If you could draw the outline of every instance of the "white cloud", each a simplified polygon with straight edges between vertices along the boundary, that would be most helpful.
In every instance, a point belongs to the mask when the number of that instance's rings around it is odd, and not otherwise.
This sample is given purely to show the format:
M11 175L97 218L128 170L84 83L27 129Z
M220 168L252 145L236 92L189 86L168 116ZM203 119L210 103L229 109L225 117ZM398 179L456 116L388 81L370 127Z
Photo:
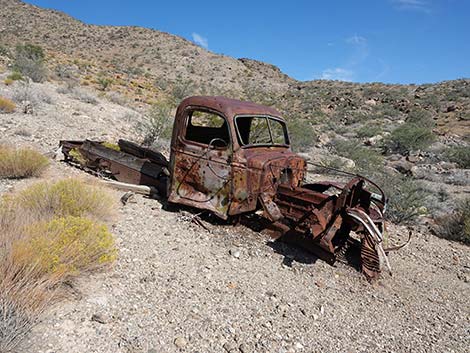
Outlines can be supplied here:
M346 42L355 45L367 45L367 39L361 36L356 35L358 34L353 35L353 36L346 39Z
M200 46L206 49L208 49L208 39L204 37L197 33L193 32L192 35L193 41Z
M393 0L393 2L398 10L407 10L423 12L428 13L430 12L430 4L428 0Z
M354 76L354 72L351 70L339 67L335 68L329 68L324 70L321 75L321 79L330 80L348 81L352 81Z

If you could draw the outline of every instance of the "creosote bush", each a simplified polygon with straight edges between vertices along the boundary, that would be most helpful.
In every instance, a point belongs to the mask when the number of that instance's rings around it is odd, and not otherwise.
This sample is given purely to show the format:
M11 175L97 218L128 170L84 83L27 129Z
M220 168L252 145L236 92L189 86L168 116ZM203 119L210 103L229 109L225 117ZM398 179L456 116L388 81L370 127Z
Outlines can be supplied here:
M145 121L137 125L136 130L143 138L142 144L149 146L153 144L157 144L161 139L168 139L171 137L172 125L173 120L172 119L171 108L169 105L162 103L158 103L153 106L148 113Z
M28 77L35 82L41 82L45 79L46 75L45 66L44 67L45 55L43 49L39 46L31 44L26 44L24 45L18 45L16 48L14 62L14 69L24 75Z
M469 169L470 167L470 147L466 146L458 146L454 147L451 147L446 150L445 150L444 154L448 160L455 163L461 168Z
M5 98L0 96L0 113L12 113L15 111L16 107L15 103L9 99Z
M38 176L46 169L49 164L49 160L44 156L35 150L28 148L21 148L17 149L0 145L0 178L23 178L27 177Z
M427 126L417 124L413 122L406 122L391 132L385 141L385 147L388 152L399 153L405 155L413 151L424 149L428 147L436 138L431 128Z
M317 141L317 137L310 123L305 120L295 119L288 122L288 126L289 134L291 141L291 145L293 150L302 152L307 150L314 145Z

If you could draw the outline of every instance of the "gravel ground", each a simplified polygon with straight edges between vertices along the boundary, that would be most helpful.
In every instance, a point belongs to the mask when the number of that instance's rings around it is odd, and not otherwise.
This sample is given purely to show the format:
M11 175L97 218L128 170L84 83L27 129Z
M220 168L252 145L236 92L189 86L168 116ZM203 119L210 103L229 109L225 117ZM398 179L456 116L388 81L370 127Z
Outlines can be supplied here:
M136 196L134 201L120 208L117 222L112 226L119 248L119 257L113 269L106 272L82 277L73 284L70 298L54 306L18 350L25 353L138 352L148 353L165 352L398 352L467 352L470 345L469 306L470 255L466 246L441 239L427 233L417 233L408 247L389 256L394 272L393 278L385 274L375 285L368 284L359 272L347 264L339 263L333 267L300 250L270 241L267 237L243 226L232 226L204 221L208 230L190 221L192 214L185 210L165 210L159 201ZM44 151L52 150L60 138L80 138L86 136L125 136L131 134L130 123L118 120L126 109L101 100L97 105L91 106L55 92L53 85L45 86L55 104L40 104L34 115L14 114L0 116L0 140L15 144L33 145ZM55 160L46 177L79 175L83 173ZM0 181L0 193L22 186L30 181ZM407 233L405 228L391 226L389 231L391 240L402 241ZM87 116L100 116L100 120L70 115L70 106L79 113L91 109ZM30 134L18 133L18 127L29 130Z

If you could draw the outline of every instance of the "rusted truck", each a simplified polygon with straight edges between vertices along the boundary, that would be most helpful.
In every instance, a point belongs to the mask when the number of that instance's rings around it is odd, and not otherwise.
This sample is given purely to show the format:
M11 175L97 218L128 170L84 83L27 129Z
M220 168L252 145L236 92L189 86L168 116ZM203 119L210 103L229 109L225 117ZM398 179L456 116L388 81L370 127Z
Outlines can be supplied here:
M211 212L222 219L226 220L257 212L266 223L266 228L275 238L299 245L333 264L344 247L357 249L361 269L369 280L378 278L382 268L389 265L386 252L383 248L384 212L386 204L386 197L380 188L371 181L361 176L352 176L348 183L327 182L305 183L308 162L291 150L287 124L278 111L270 107L223 97L194 96L184 99L178 107L175 115L169 162L160 152L120 139L118 149L109 148L98 141L61 141L60 145L67 161L122 182L149 185L157 188L161 196L170 203L184 205Z

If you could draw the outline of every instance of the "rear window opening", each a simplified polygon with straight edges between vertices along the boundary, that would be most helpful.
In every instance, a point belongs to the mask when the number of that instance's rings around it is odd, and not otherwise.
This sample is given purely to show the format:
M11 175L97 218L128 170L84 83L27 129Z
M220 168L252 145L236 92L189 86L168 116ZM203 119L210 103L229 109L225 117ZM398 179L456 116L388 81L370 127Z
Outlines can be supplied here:
M289 139L285 123L278 119L266 116L237 116L235 119L235 123L237 130L239 144L242 146L268 146L272 145L279 146L289 146Z

